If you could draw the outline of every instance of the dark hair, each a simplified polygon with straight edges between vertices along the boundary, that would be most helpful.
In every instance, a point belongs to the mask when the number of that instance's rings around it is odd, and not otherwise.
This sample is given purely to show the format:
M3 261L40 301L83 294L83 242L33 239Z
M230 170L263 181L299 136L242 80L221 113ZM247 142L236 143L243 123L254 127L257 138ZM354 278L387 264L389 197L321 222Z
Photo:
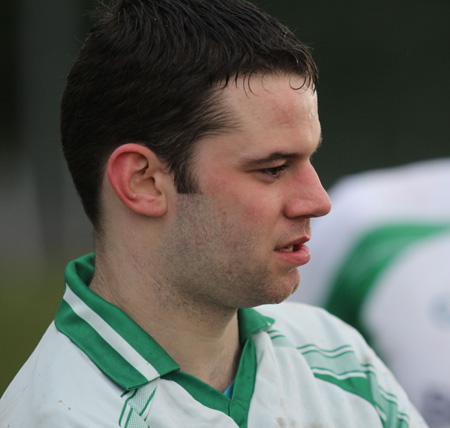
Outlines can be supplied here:
M217 88L226 86L230 80L243 76L249 79L252 74L284 73L304 76L306 84L315 87L317 83L317 69L308 49L284 26L275 19L245 0L121 0L105 11L90 32L68 77L61 108L61 132L64 155L86 212L96 229L99 225L99 196L107 158L120 145L129 142L143 143L165 161L173 174L178 193L196 192L195 182L189 172L189 163L195 142L206 135L223 131L230 123L217 95Z

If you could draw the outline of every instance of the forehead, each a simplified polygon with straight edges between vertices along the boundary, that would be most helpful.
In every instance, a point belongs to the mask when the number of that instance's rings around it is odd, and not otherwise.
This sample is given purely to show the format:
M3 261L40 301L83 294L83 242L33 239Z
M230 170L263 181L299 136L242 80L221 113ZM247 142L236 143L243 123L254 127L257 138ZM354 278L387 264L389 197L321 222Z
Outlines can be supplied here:
M223 89L220 95L224 106L237 123L237 127L247 128L257 124L261 125L294 126L302 122L313 120L318 120L316 92L304 84L304 78L300 76L274 75L253 76L249 79L238 79L235 85L230 85Z

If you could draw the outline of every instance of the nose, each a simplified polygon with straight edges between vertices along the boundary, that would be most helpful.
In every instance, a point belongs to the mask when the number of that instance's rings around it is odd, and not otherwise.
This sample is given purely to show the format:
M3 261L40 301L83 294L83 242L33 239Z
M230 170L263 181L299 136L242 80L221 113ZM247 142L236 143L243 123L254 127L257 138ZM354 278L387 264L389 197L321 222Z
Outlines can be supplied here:
M323 216L329 213L331 209L331 201L318 176L313 166L309 163L293 180L292 189L289 199L285 206L285 216L289 218L304 217L318 217Z

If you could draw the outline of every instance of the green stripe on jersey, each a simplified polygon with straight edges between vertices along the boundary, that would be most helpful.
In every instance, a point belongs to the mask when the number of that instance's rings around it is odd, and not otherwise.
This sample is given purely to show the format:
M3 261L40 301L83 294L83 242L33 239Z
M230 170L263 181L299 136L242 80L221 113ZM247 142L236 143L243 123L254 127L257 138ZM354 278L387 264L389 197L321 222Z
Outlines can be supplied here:
M341 266L332 284L324 307L330 312L357 328L369 342L370 338L363 325L361 317L362 308L376 281L386 268L392 264L401 253L411 245L421 240L450 229L450 224L389 224L372 230L365 235L361 239L348 254Z
M136 350L142 357L145 361L151 361L151 363L160 375L179 369L178 365L150 335L148 334L125 313L119 308L109 303L88 288L94 274L95 256L93 253L70 262L65 271L66 281L71 291L79 297L87 307L97 314Z
M67 283L66 291L55 319L55 326L68 337L93 360L100 369L123 388L128 390L137 388L169 372L179 370L179 366L164 350L158 343L120 309L106 301L88 288L94 272L94 255L90 254L68 264L65 275Z
M102 338L98 332L82 318L78 316L64 299L60 305L57 315L55 319L55 324L60 331L71 339L104 373L125 389L134 388L148 382L148 379L131 365L123 356L106 341Z
M132 392L129 392L119 419L119 426L125 428L139 428L143 427L148 428L148 424L146 422L150 409L150 404L155 394L158 381L157 379L142 387Z
M294 346L282 333L277 330L273 329L266 331L269 335L272 342L273 346L278 347L294 347Z
M314 344L308 344L295 348L302 354L315 377L356 395L370 403L377 412L384 427L393 426L404 428L408 427L408 416L398 411L397 397L387 392L379 385L375 370L371 364L362 364L358 359L351 345L342 345L333 349L323 349ZM292 343L278 331L274 329L268 332L275 347L293 347Z
M407 415L398 412L398 401L396 396L385 391L379 384L374 367L370 364L362 364L356 356L353 350L348 344L335 349L328 350L322 349L313 344L298 347L311 369L315 377L322 380L333 384L344 390L354 394L368 401L376 410L384 427L393 426L400 428L408 428L408 419Z

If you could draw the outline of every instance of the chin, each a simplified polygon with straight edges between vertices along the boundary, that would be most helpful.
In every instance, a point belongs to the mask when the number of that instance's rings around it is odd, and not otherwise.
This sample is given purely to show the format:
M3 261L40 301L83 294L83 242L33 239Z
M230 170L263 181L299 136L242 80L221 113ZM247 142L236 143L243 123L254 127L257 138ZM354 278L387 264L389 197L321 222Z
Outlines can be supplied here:
M287 299L298 289L299 283L297 280L296 282L289 285L285 284L282 286L278 286L271 290L270 294L264 295L266 296L261 296L261 302L257 305L253 305L256 306L267 304L278 304L283 302Z

